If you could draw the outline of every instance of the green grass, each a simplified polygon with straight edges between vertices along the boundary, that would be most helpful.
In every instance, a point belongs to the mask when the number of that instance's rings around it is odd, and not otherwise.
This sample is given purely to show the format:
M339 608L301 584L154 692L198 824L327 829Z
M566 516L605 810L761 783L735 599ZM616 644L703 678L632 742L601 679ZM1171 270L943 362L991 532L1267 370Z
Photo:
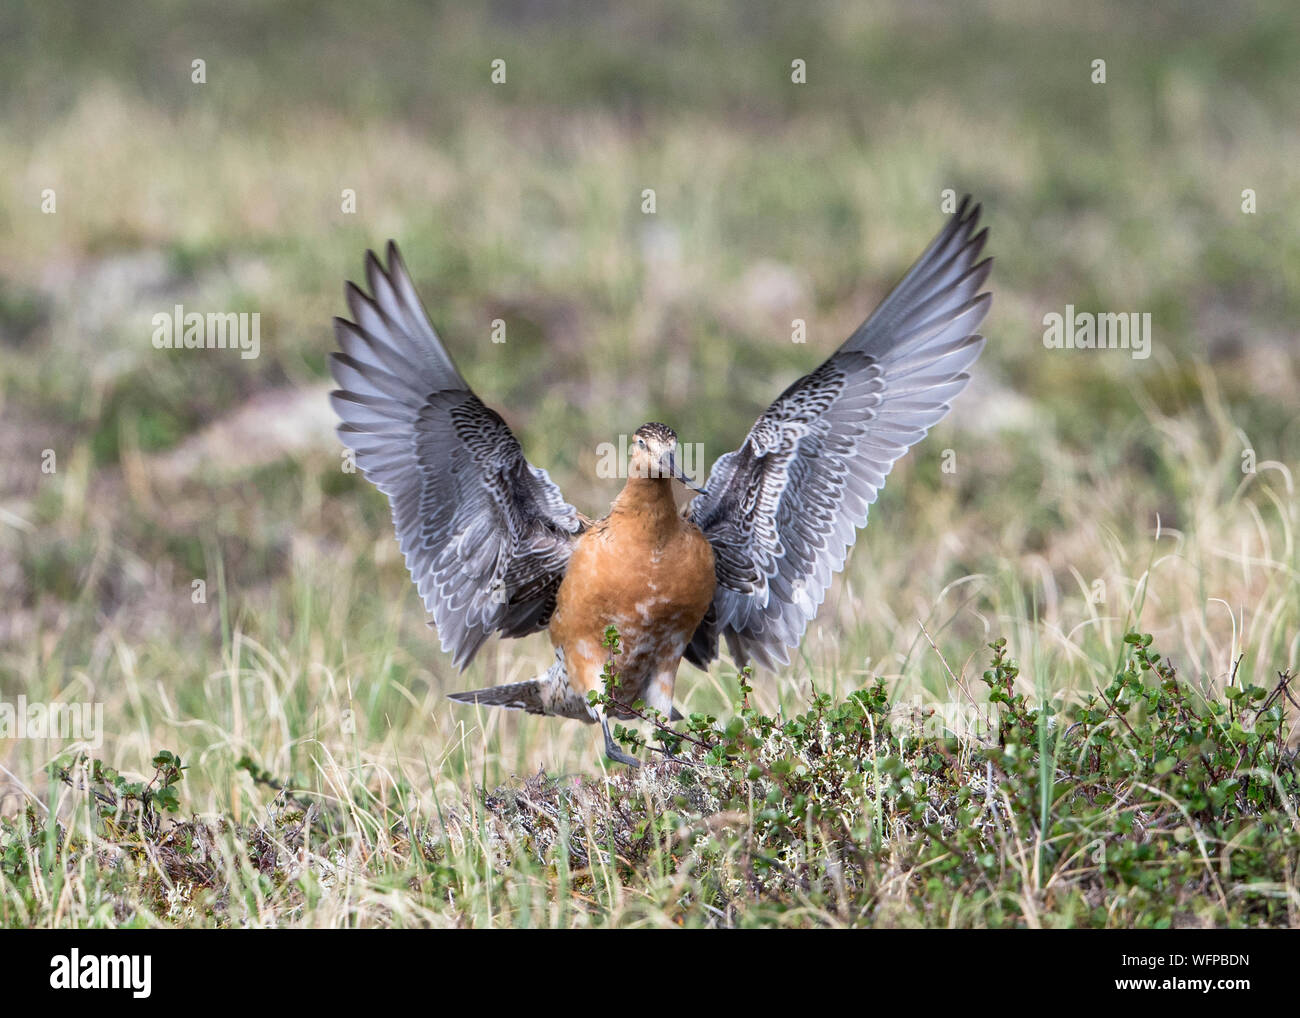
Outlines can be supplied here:
M395 237L460 368L581 510L599 515L617 490L596 475L597 446L658 418L713 458L735 446L762 407L848 335L939 227L941 190L974 191L992 232L990 342L954 412L896 470L791 667L754 677L751 709L784 725L811 712L848 710L881 680L893 705L958 705L979 686L990 642L1006 637L1027 710L1080 711L1136 658L1126 632L1150 633L1187 688L1225 706L1229 679L1266 690L1300 667L1300 561L1296 491L1300 144L1288 118L1300 37L1285 4L1261 4L1248 16L1110 4L1095 20L990 7L684 5L534 17L508 3L493 15L401 5L360 25L347 4L68 11L49 3L0 13L12 55L0 67L0 564L0 700L103 704L104 741L89 754L130 782L149 781L164 747L186 763L177 805L146 832L106 822L48 768L78 749L61 740L0 739L0 811L30 870L0 867L0 924L660 924L1124 925L1142 913L1178 923L1293 924L1297 861L1285 834L1238 857L1234 833L1183 821L1216 864L1214 881L1144 820L1114 836L1155 860L1121 874L1038 854L1076 813L1042 776L1073 763L1059 729L1035 722L1023 774L1007 766L999 785L1019 808L1006 840L943 853L876 764L904 758L914 780L938 743L870 750L871 774L835 852L810 838L787 878L738 895L762 827L742 800L756 779L727 771L678 808L679 773L605 777L597 739L585 725L453 707L444 693L533 676L550 662L545 637L489 646L463 676L442 655L397 553L384 499L341 466L324 392L343 278L360 276L363 250ZM261 357L154 351L149 318L176 305L262 313ZM1064 307L1153 313L1152 358L1044 350L1041 318ZM727 727L739 715L734 668L680 673L678 703ZM948 814L990 750L969 743L952 772L929 776ZM1082 775L1155 814L1171 806L1101 764ZM680 815L689 837L658 828L608 849L648 814ZM35 845L29 813L56 819L71 840ZM210 846L215 869L199 880L185 837ZM1139 908L1136 872L1172 867ZM870 853L851 871L830 864L845 844ZM1140 778L1191 808L1169 775ZM679 867L701 830L718 844ZM1294 750L1295 709L1284 705L1282 740ZM808 85L789 83L794 57L808 60ZM488 82L493 58L508 60L508 84ZM1107 59L1107 84L1087 81L1092 58ZM176 877L142 846L176 852ZM193 58L208 60L208 84L189 83ZM339 212L341 188L357 190L357 215ZM794 317L808 321L807 344L789 342ZM40 214L42 189L57 190L57 214ZM1257 189L1259 212L1240 212L1242 189ZM492 319L508 322L507 344L489 342ZM639 212L645 187L656 189L656 216ZM1120 824L1118 806L1088 822Z
M59 924L311 925L728 926L890 925L1147 927L1293 924L1298 910L1300 779L1286 737L1290 673L1268 688L1237 682L1219 698L1189 686L1141 634L1126 638L1122 666L1108 687L1071 706L1049 696L1034 707L1016 687L1020 668L999 639L979 690L956 713L892 704L881 681L838 702L824 692L790 715L767 716L750 704L752 674L742 675L726 721L697 711L676 731L632 704L675 758L604 779L551 777L541 771L521 783L421 803L420 789L447 772L429 759L397 772L317 755L311 777L279 779L245 755L234 766L268 797L262 816L240 823L228 817L166 818L180 811L184 762L165 750L154 758L152 779L135 782L83 754L53 765L56 794L0 827L0 915L18 925L48 914ZM616 732L631 749L648 745L635 729ZM607 689L617 685L615 641Z

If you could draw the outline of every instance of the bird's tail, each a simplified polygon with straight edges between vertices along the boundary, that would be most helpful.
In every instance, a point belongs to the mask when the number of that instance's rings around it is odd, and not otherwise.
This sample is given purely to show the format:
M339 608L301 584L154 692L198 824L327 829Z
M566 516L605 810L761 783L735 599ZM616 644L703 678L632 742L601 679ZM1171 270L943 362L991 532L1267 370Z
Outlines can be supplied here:
M449 698L458 702L501 707L507 709L524 710L530 713L544 715L548 713L542 698L541 680L533 679L527 681L463 692L448 694Z
M570 697L548 710L542 696L542 686L546 676L522 682L448 694L448 698L458 702L501 707L507 709L524 710L530 713L542 715L557 715L587 721L593 720L580 698ZM683 720L683 714L673 705L669 717L670 723Z

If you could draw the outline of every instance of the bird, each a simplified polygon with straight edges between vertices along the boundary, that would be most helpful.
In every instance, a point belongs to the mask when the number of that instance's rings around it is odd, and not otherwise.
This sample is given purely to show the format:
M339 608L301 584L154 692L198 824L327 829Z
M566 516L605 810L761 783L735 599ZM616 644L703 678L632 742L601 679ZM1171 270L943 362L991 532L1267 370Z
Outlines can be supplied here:
M740 447L717 458L702 489L683 473L675 431L661 422L645 423L631 436L626 483L603 518L593 520L570 505L545 470L531 464L503 418L481 400L462 376L431 323L395 242L388 241L385 264L370 250L365 263L368 293L349 281L344 296L352 317L333 320L338 348L330 358L339 436L363 474L388 498L400 550L446 655L462 673L491 635L513 639L546 630L554 649L555 663L533 680L450 694L451 700L600 723L608 760L635 767L640 761L615 745L609 717L628 717L637 700L676 721L675 680L682 659L706 670L725 644L736 665L787 666L861 530L893 464L950 411L986 341L977 331L992 302L984 287L993 259L981 257L988 233L968 195L894 289L827 360L787 387L755 421ZM614 686L607 697L589 695L604 688L611 625L619 636ZM693 490L680 510L672 488L675 480Z

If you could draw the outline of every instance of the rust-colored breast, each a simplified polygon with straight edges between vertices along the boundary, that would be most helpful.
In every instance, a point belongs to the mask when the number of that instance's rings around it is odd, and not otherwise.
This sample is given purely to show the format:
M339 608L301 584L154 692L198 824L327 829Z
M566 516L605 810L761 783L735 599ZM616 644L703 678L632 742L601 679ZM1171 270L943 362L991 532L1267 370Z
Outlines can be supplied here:
M618 628L623 650L614 663L623 680L619 699L629 703L642 697L664 710L656 701L672 698L672 684L681 655L712 600L715 584L713 550L698 528L678 515L667 480L631 479L606 519L600 521L579 540L560 589L549 631L554 644L563 649L570 683L580 695L599 687L601 673L609 652L601 645L608 625Z

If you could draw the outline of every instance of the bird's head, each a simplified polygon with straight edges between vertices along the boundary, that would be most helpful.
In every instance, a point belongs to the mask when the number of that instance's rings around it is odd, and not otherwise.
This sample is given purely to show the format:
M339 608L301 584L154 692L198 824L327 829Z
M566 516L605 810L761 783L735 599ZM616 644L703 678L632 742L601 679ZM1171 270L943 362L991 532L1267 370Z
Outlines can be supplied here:
M693 491L703 493L683 472L676 455L678 442L676 433L666 425L658 422L652 422L643 425L634 433L629 454L628 477L647 478L663 478L676 477Z

